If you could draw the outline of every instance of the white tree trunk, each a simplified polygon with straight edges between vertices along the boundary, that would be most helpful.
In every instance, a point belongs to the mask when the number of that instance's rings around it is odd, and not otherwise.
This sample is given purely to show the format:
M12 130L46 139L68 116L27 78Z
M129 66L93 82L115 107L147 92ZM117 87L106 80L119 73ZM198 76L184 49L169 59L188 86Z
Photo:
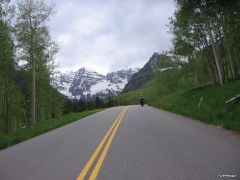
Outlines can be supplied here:
M220 85L223 85L223 76L221 67L219 57L219 55L216 44L215 44L212 32L208 27L208 31L211 42L211 45L214 53L214 57L217 69L219 80Z

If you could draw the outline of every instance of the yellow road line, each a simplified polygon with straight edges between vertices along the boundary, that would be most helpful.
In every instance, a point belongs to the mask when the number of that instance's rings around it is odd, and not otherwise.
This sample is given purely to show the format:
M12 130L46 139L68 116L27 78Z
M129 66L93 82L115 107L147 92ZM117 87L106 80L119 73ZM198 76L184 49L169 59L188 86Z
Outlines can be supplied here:
M95 180L97 176L102 165L107 153L112 142L116 134L117 130L118 129L121 122L124 118L125 115L127 111L127 108L126 108L123 114L123 115L118 122L111 135L105 147L104 148L102 153L94 169L93 170L91 175L89 179L91 180Z
M123 110L116 119L115 121L106 134L100 143L97 148L94 152L89 160L82 171L81 172L79 176L78 175L77 180L83 180L87 173L90 168L98 155L103 146L110 135L110 134L114 128L117 123L121 118L123 116L124 110Z

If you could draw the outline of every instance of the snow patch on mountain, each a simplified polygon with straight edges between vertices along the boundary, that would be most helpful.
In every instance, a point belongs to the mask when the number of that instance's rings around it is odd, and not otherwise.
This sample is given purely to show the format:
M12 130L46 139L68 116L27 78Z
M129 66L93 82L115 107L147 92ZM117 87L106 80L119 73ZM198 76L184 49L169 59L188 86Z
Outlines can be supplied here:
M66 71L68 72L60 73L59 73L55 76L54 81L54 87L55 87L64 95L69 97L70 95L71 97L71 92L70 94L69 89L74 78L75 74L75 72L71 71Z

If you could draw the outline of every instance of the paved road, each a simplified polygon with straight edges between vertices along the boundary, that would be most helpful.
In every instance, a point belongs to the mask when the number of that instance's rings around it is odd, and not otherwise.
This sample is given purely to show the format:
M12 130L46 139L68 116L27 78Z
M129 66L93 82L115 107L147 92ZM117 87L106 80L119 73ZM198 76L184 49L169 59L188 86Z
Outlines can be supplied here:
M123 107L119 107L111 108L50 132L11 147L4 150L0 151L0 180L66 180L96 177L101 180L150 180L154 179L161 180L184 180L191 179L195 180L222 179L240 179L240 136L193 120L164 111L155 109L150 107L129 106L127 110Z

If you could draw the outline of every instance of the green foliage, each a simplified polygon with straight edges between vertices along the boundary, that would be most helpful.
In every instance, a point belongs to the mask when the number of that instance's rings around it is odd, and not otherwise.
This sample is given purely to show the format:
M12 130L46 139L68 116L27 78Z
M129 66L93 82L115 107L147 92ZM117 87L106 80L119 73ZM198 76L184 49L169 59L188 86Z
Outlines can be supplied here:
M23 126L29 126L34 122L30 119L32 111L36 113L35 123L51 119L59 116L63 114L63 109L64 97L55 89L51 85L51 78L53 74L54 63L53 59L58 49L55 43L51 39L46 22L52 12L52 7L45 4L42 0L34 1L29 1L23 0L17 2L17 13L14 14L14 8L10 6L8 0L0 1L0 86L0 133L7 133L15 131L19 129ZM18 59L26 63L26 64L18 68ZM16 15L16 21L11 18L10 15ZM36 98L36 101L33 101L33 94ZM37 85L33 89L33 82ZM33 64L35 64L35 68L33 71ZM13 37L15 38L13 42Z
M6 133L11 131L12 130L16 129L18 123L16 117L17 116L21 117L21 112L18 111L21 107L21 102L20 98L21 94L19 92L16 88L14 83L12 77L14 70L14 51L13 42L11 38L11 33L9 23L5 19L0 16L0 70L1 68L0 75L0 132Z
M80 112L82 113L73 113L59 117L54 119L42 121L30 127L26 128L27 127L22 127L22 128L15 131L7 134L7 135L0 134L0 149L2 149L12 145L23 141L36 136L44 133L67 124L75 121L95 113L100 111L103 109L95 109L95 110Z
M154 67L156 70L159 69L171 67L176 67L177 65L177 63L173 61L173 59L166 51L164 54L164 52L160 54L158 54L157 58L158 58L156 62L156 64L154 64Z
M173 41L173 52L177 55L184 57L189 61L196 59L196 56L200 53L204 54L204 59L208 68L208 72L213 82L217 84L221 84L230 80L240 79L240 62L238 58L240 54L239 41L240 15L239 11L240 5L240 1L236 0L226 1L218 0L206 1L208 0L188 1L177 0L177 9L173 17L170 22L170 30L174 36ZM193 67L192 72L196 71Z

